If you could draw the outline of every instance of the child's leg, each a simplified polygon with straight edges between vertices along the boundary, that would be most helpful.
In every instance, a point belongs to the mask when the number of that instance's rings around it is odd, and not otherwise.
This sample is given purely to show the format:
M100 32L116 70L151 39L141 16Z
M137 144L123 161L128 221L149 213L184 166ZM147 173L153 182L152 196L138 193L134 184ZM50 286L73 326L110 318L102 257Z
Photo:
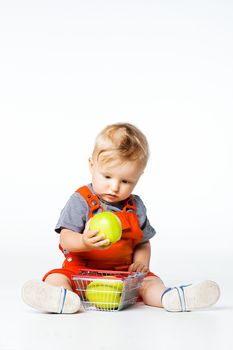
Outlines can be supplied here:
M44 282L49 284L50 285L56 286L63 287L68 290L73 291L72 287L71 286L71 282L69 278L63 274L59 273L52 273L45 278Z
M143 301L146 305L158 307L163 307L162 303L161 302L161 297L164 292L166 288L162 280L158 277L153 276L149 276L144 278L142 285L140 289L140 296L142 297Z
M142 286L140 290L140 294L145 304L152 306L163 307L168 311L178 312L185 311L191 311L197 309L209 307L215 304L218 300L220 296L220 291L219 287L216 282L206 280L202 282L195 284L170 288L166 288L162 281L157 277L149 276L144 279Z
M25 303L34 308L38 310L53 313L73 313L77 312L80 308L80 299L78 295L72 291L71 283L68 277L63 274L57 273L53 273L48 275L44 281L37 281L33 280L25 283L22 289L22 297Z

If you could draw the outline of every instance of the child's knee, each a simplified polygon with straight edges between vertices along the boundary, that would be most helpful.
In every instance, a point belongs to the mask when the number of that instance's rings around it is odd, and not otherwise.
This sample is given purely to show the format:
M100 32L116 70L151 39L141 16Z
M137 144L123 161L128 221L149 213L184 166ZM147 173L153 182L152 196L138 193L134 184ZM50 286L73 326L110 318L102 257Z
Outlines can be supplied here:
M65 288L70 287L72 290L71 286L71 282L69 278L65 275L60 273L52 273L47 276L44 281L45 282L52 285L59 286L64 286Z

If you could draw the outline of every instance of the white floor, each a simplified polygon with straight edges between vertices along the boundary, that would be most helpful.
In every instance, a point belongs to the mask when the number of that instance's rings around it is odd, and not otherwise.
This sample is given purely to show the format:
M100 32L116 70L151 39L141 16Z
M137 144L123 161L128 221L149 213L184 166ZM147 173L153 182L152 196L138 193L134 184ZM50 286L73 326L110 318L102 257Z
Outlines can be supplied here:
M219 268L219 259L212 259L212 273L210 277L215 276L221 287L222 295L218 303L210 309L188 313L169 313L163 310L146 306L141 303L119 312L98 312L94 311L84 312L73 315L59 315L38 313L21 302L20 288L29 272L17 273L18 267L13 277L8 279L8 284L4 284L0 294L1 298L1 327L0 350L49 349L91 349L95 350L104 349L118 350L127 349L169 349L208 349L215 350L220 349L233 350L233 284L226 272L226 268L230 271L229 261L231 257L224 256L222 273ZM203 278L203 271L205 275L209 268L208 263L202 270L195 269L194 274L195 281ZM185 277L187 268L183 268L181 275ZM21 269L25 262L21 260ZM179 260L176 264L179 268ZM204 257L202 261L204 267Z

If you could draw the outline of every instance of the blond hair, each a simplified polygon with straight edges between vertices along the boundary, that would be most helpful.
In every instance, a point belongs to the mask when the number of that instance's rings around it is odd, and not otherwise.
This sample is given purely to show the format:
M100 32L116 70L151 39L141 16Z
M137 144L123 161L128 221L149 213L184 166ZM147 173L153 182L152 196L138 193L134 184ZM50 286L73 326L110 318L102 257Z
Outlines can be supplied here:
M144 168L146 166L149 156L149 148L147 140L144 134L135 126L131 124L127 123L118 123L106 126L96 137L94 149L92 154L92 158L103 163L107 163L119 161L131 161L138 160Z

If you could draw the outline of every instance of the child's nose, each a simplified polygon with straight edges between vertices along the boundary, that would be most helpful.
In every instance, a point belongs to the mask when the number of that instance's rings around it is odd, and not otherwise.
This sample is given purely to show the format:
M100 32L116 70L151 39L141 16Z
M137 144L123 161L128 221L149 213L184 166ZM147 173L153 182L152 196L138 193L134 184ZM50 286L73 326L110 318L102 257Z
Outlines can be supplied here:
M118 192L119 190L119 182L117 181L112 181L111 186L111 191L114 192Z

